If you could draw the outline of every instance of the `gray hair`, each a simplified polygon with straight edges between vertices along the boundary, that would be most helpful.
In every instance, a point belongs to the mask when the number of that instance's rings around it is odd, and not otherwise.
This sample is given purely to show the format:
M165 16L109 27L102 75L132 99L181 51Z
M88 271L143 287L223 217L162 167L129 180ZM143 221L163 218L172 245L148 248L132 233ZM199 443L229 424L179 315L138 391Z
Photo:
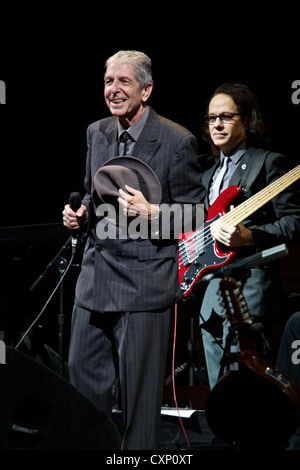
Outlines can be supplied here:
M121 50L108 58L105 65L105 69L114 61L118 60L130 64L134 69L135 73L135 77L139 84L141 89L147 87L150 83L153 84L152 73L152 66L150 58L142 52L133 50Z

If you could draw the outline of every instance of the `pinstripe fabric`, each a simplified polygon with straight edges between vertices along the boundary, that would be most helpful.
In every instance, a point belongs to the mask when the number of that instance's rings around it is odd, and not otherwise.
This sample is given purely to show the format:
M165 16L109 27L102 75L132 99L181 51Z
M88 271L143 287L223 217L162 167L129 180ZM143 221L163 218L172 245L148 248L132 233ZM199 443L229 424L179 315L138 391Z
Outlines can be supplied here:
M103 411L109 416L112 409L112 396L111 389L118 370L119 374L124 424L124 431L122 449L155 449L157 444L160 421L160 413L165 366L168 347L171 308L154 312L91 314L83 309L75 307L73 312L71 341L69 355L69 373L71 382ZM116 358L116 352L120 359L119 363Z
M87 192L83 202L88 208L90 216L88 233L79 277L77 282L71 336L69 364L71 382L109 415L111 411L111 388L119 368L123 413L125 421L124 449L156 449L160 417L161 399L169 334L170 306L182 299L178 278L178 253L177 240L133 240L129 238L101 239L96 236L96 223L93 214L94 208L90 193L94 175L101 165L108 159L118 155L117 130L118 121L115 116L98 121L89 126L87 134L88 148L86 166L85 187ZM201 173L197 156L197 141L190 132L178 125L159 116L149 107L149 113L144 127L134 146L133 155L147 163L158 176L162 187L162 203L192 204L195 213L196 205L202 203L205 191L201 183ZM90 311L94 322L97 326L90 324ZM177 214L171 214L175 221Z
M71 337L69 349L69 355L68 366L70 382L99 407L104 412L109 416L111 414L112 406L111 388L116 376L115 364L113 358L115 357L114 346L111 340L111 334L106 332L104 327L103 335L100 329L90 324L90 312L75 306L73 310L71 330Z
M96 233L95 221L92 220L83 258L81 271L76 288L76 304L87 309L97 311L143 311L155 309L170 305L181 300L181 292L178 280L178 253L177 240L135 240L128 238L114 240L97 238ZM150 166L159 178L162 188L162 204L178 204L189 204L193 205L194 213L197 205L203 202L205 191L201 183L201 172L196 154L197 142L194 136L188 131L180 126L157 115L153 110L149 108L149 114L145 125L135 145L133 156L141 159ZM83 201L90 209L91 214L94 209L90 194L93 177L99 168L107 159L117 155L118 150L117 139L117 118L111 117L92 124L88 131L88 149L85 184L87 194ZM171 214L171 226L179 214Z

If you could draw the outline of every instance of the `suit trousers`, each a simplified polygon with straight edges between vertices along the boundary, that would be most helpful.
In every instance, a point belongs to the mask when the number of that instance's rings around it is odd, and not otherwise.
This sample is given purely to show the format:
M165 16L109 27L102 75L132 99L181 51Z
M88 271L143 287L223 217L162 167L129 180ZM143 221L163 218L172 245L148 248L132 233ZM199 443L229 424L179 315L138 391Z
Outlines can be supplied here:
M170 331L171 307L162 310L151 312L120 312L102 313L90 312L75 305L73 311L68 365L70 382L105 413L111 417L113 403L112 388L117 376L119 379L124 431L121 449L136 450L146 449L153 450L157 448L159 434L163 386Z
M223 318L224 310L220 303L218 292L220 281L219 279L213 279L208 285L203 299L200 311L200 322L206 365L210 388L212 389L218 380L221 369L220 365L223 355L230 324L228 320Z
M223 353L226 349L226 341L231 328L231 324L227 316L219 291L220 279L213 279L208 285L204 295L200 311L200 323L209 383L212 389L224 371L224 360L228 357ZM251 304L255 312L259 313L264 310L261 306L269 293L264 296L262 287L268 286L269 281L263 277L263 272L260 277L256 275L255 268L249 282L243 286L243 293L247 304ZM251 315L253 323L259 323L263 329L259 334L259 329L256 329L257 333L257 346L260 356L266 360L270 360L273 354L272 331L272 327L273 319L262 315ZM276 307L277 311L280 307L278 297L274 295L274 302L277 300L278 305ZM259 280L263 286L259 286Z

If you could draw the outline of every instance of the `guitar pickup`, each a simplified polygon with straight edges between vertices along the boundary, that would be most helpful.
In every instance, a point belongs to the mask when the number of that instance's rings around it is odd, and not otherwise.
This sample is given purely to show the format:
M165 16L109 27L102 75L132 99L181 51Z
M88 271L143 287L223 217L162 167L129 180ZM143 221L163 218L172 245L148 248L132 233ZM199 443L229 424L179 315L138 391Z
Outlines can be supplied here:
M195 233L195 235L186 239L181 240L179 244L179 246L181 257L182 262L185 268L191 264L195 261L197 257L204 253L204 246L203 239L196 235Z

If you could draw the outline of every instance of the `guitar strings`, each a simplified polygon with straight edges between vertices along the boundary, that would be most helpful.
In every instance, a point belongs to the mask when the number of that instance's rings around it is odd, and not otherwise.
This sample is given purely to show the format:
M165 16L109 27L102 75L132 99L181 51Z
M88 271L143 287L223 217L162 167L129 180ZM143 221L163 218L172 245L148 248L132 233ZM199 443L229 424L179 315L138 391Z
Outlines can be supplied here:
M248 211L251 210L250 214L259 208L278 194L289 186L299 178L300 164L298 166L269 185L254 196L226 214L221 217L221 220L228 225L236 225L245 219ZM201 238L201 243L204 238L210 235L210 225L198 230L192 233L194 234L179 242L179 246L185 245L186 254L183 256L181 252L181 260L178 265L180 266L188 261L191 262L197 257L197 243L199 247L199 241ZM195 245L196 247L194 257L191 261L187 251ZM198 252L206 248L213 243L212 236L208 243L200 244L201 248ZM260 203L257 205L256 200Z
M194 261L195 258L197 254L197 246L198 248L198 253L209 246L214 242L211 235L210 230L210 223L208 227L207 225L202 229L201 229L193 234L193 235L179 242L179 247L184 246L185 246L185 250L186 254L183 256L181 252L181 260L183 260L179 262L179 266L186 263L188 261L190 261L188 253L189 249L195 246L196 244L196 250L195 256L192 261ZM206 237L210 237L210 240L206 243L204 242L202 246L202 242ZM199 249L199 243L201 247L201 249Z
M273 197L273 193L269 186L258 193L253 199L246 201L220 218L223 222L234 226L244 219L249 209L253 213L256 209L260 207ZM189 237L179 243L180 246L185 245L186 255L181 256L182 262L179 263L180 266L190 260L188 254L188 250L196 244L196 248L193 261L197 255L197 242L199 246L199 240L206 236L210 230L210 226L206 227L195 232ZM288 174L272 183L272 187L277 189L280 186L280 192L290 185L293 180L292 175ZM204 249L213 243L212 236L208 243L201 245L201 249ZM283 184L281 179L286 177L287 181L285 187ZM257 206L255 199L259 199L260 205Z
M228 212L223 218L224 223L231 225L236 222L236 215L237 217L238 223L245 219L245 210L247 216L247 210L251 210L250 214L270 200L297 180L300 176L300 165L294 169L294 170L275 181L255 195L237 207L235 211Z

